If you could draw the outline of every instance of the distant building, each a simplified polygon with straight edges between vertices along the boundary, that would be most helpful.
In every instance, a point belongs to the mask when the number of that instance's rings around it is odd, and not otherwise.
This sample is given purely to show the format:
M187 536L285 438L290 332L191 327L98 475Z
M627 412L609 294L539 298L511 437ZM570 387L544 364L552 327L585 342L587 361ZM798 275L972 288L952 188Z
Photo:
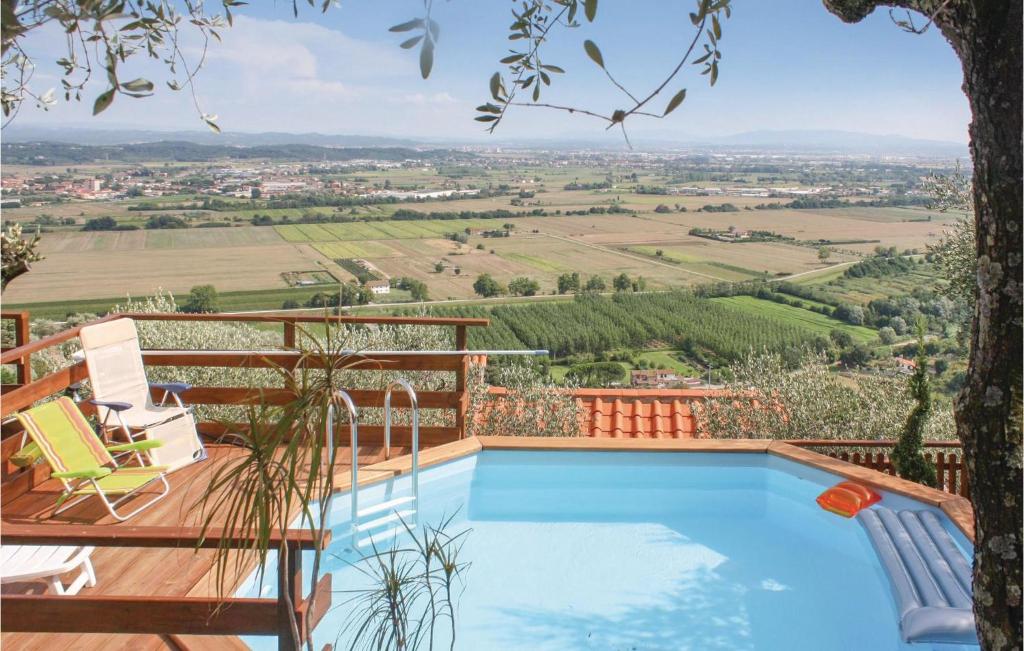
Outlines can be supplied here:
M683 380L674 371L662 369L632 370L631 371L631 386L636 387L657 388L661 388L681 382Z
M384 295L390 293L390 284L388 280L374 280L366 283L365 285L374 295Z
M899 357L894 358L898 372L906 374L913 374L917 367L917 364L915 360Z

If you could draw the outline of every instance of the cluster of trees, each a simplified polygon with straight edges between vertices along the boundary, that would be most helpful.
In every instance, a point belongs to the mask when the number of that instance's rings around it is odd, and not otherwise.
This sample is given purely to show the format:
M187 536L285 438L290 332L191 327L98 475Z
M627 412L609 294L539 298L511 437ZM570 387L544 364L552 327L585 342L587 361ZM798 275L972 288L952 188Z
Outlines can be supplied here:
M609 189L613 186L610 180L590 183L580 183L577 179L572 182L565 185L563 189L568 191L581 190L588 190Z
M715 213L734 212L739 212L740 210L738 207L731 203L722 203L724 204L715 205L707 204L697 210L699 211Z
M851 278L872 277L877 278L905 273L914 269L916 264L912 258L897 256L881 256L877 255L862 260L844 270L844 276Z
M500 283L493 278L490 274L485 273L479 275L473 284L474 292L485 298L497 296L503 293L506 288Z
M469 232L449 232L443 234L443 238L453 241L464 244L469 242ZM467 231L470 229L466 229Z
M563 214L567 216L583 216L599 214L632 214L632 211L617 204L607 206L593 206L587 209L573 210L566 210Z
M634 187L634 191L636 194L659 195L668 195L669 193L668 188L664 186L650 186L641 184Z
M177 216L163 215L149 217L145 225L145 229L185 229L189 228L189 224L182 218Z
M503 209L497 209L485 211L435 212L423 212L404 208L395 211L391 217L392 220L403 221L432 220L456 220L479 219L506 219L518 217L533 216L533 214L525 211L515 212Z
M81 230L89 232L104 231L132 231L140 229L138 225L118 223L113 217L100 217L87 220ZM189 224L182 217L167 215L151 216L143 227L147 229L189 229ZM230 225L213 222L201 225L206 227L225 226Z
M508 285L508 293L514 296L535 296L540 290L540 286L537 281L526 277L518 277L510 281Z
M560 274L557 280L557 290L559 294L593 292L601 292L607 290L607 285L604 279L597 275L592 275L584 281L578 272ZM617 292L632 291L637 292L646 290L646 280L641 276L632 278L624 272L612 279L612 288Z
M590 387L601 387L623 382L626 378L626 369L620 364L616 362L596 362L572 365L564 378L570 382L579 386Z
M507 293L513 296L533 296L539 293L540 285L538 281L527 277L518 277L513 279L506 286L494 279L490 274L485 273L479 275L473 284L474 291L479 295L486 298L492 297Z
M423 282L417 279L409 277L401 277L395 283L396 288L409 291L411 298L415 301L424 301L429 300L429 293L427 285Z
M66 217L58 218L48 214L41 214L34 219L32 223L39 226L64 226L73 225L76 223L74 217ZM0 205L0 208L9 207L18 207L17 205L13 206L6 206Z
M373 294L367 287L350 283L340 285L340 291L332 293L328 292L318 292L312 296L305 302L304 306L310 308L318 308L357 305L364 305L371 302Z
M189 313L214 313L220 311L218 295L214 286L208 284L192 287L186 300L178 309L180 312Z
M131 231L140 229L137 225L129 224L120 224L112 217L91 218L86 221L81 230L87 232L110 231Z
M830 209L854 207L892 207L915 206L928 206L930 202L929 198L922 196L897 195L875 199L851 201L832 197L799 197L787 203L764 203L754 206L758 210L805 209Z

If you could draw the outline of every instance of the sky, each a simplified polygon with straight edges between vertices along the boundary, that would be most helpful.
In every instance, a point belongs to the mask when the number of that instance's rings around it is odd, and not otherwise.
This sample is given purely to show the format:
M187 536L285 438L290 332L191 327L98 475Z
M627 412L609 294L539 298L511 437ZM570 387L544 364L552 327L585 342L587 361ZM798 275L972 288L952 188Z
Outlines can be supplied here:
M388 33L387 27L421 15L421 0L344 0L324 13L303 3L296 19L287 0L240 7L233 27L222 32L223 42L212 44L196 84L203 111L216 115L223 131L317 133L487 140L473 108L488 100L487 81L508 51L507 31L513 4L505 0L453 0L435 3L434 18L442 25L433 74L421 80L416 52L397 47L409 35ZM630 126L631 135L685 140L759 130L832 129L966 143L969 113L958 60L937 29L919 35L903 32L882 9L855 26L844 24L815 0L733 0L733 16L723 24L721 73L714 88L689 64L653 104L662 109L678 88L687 88L687 101L666 119L637 119ZM608 67L634 94L650 92L668 74L693 34L688 15L693 3L661 0L602 0L596 21L556 33L544 59L565 69L541 100L609 113L628 101L583 53L585 38L598 43ZM90 86L83 102L62 103L46 112L26 105L16 120L22 125L175 130L203 129L190 95L164 87L165 71L156 64L137 62L126 68L124 78L143 74L159 84L155 96L143 99L120 97L99 117L90 116L92 101L103 89L102 80ZM518 108L500 125L498 138L619 138L594 119L536 108ZM59 72L44 63L62 57L60 33L53 30L34 34L25 46L40 64L32 84L38 92L59 86ZM194 38L186 50L198 55Z

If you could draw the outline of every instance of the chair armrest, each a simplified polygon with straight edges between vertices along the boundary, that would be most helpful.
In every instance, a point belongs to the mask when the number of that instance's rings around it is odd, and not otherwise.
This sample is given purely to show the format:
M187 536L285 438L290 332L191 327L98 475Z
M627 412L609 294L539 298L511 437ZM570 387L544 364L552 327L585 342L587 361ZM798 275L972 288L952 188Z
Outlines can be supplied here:
M151 383L149 386L153 388L177 395L186 391L192 388L192 385L181 382L171 382L169 383Z
M76 471L60 472L55 472L51 474L51 478L62 479L98 479L111 474L113 470L103 467L95 467Z
M19 468L26 468L31 466L42 456L42 452L35 442L30 442L9 457L9 461L15 466Z
M159 440L143 440L130 443L107 446L106 449L111 452L138 451L143 451L156 448L162 446L163 442Z
M105 407L114 411L119 412L131 409L133 405L127 402L113 401L104 401L90 398L89 403L99 407Z

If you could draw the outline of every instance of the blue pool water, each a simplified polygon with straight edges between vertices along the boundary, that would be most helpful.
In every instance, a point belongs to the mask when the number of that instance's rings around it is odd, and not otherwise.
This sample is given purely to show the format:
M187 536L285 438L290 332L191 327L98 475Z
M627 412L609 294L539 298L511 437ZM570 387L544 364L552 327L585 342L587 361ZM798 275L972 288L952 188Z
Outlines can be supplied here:
M581 649L624 650L895 650L950 651L977 647L903 644L900 639L896 607L884 572L860 523L822 511L814 502L818 494L841 478L766 454L519 451L485 451L421 472L419 523L430 525L455 512L449 533L470 529L460 559L470 562L457 615L456 649L547 651ZM351 591L368 585L358 561L367 548L353 551L348 530L350 501L345 493L333 500L333 542L322 571L333 573L333 606L315 631L315 649L332 642L337 650L350 648L351 640L340 634L352 618ZM408 476L362 489L361 508L409 492ZM929 508L894 494L884 494L883 504L892 508ZM270 596L273 588L249 583L242 594ZM254 648L277 648L274 639L246 638ZM943 515L943 523L965 551L968 543ZM435 648L448 649L447 637L439 631Z

